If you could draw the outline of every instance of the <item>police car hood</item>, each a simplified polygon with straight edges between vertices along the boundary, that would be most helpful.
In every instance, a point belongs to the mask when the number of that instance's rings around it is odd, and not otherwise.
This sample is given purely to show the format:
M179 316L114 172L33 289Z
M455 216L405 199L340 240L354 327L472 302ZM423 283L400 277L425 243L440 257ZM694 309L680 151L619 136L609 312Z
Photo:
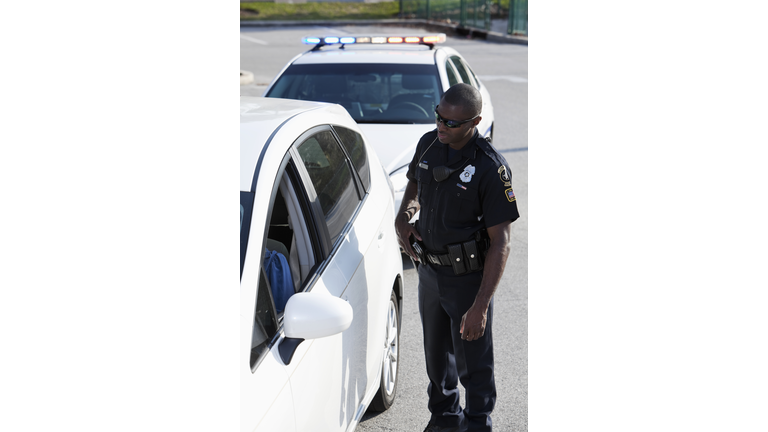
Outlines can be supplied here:
M377 124L363 123L358 124L369 142L375 150L379 158L387 173L390 174L398 168L409 163L412 159L417 143L424 134L435 129L435 124L406 124L394 126L391 124Z

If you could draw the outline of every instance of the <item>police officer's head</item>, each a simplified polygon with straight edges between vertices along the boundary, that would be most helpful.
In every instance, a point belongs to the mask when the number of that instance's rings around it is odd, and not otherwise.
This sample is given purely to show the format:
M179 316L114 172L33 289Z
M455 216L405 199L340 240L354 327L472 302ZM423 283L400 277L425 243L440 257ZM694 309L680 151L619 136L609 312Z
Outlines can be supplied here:
M473 135L475 126L481 121L482 99L480 92L470 85L462 83L450 87L444 94L435 110L438 138L441 143L448 144L457 149L463 147Z

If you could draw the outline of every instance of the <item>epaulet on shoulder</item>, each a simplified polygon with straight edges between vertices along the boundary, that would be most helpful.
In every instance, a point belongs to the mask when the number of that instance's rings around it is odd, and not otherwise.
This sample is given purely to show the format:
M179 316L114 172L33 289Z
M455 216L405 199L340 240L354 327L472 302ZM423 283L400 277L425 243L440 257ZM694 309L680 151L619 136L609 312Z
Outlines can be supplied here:
M496 162L500 162L499 156L497 150L492 146L490 137L481 137L479 136L476 140L477 145L481 148L486 155Z

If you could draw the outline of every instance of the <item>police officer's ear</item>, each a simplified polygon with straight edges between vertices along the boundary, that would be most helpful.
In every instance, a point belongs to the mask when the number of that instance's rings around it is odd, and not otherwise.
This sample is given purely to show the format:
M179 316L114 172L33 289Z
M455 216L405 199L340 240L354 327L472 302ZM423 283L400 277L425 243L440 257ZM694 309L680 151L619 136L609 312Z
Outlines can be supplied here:
M473 126L477 126L481 121L482 120L482 116L479 116L473 120Z

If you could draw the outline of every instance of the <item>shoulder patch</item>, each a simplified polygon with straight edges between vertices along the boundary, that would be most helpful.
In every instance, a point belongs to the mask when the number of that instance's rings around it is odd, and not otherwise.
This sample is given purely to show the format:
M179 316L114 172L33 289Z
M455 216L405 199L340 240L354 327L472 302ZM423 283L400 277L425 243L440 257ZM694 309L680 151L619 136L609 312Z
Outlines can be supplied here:
M516 201L516 198L512 189L513 188L510 188L505 190L505 195L509 202L513 202Z
M511 186L511 181L509 175L507 171L506 166L502 165L498 168L498 173L502 182L507 186Z

